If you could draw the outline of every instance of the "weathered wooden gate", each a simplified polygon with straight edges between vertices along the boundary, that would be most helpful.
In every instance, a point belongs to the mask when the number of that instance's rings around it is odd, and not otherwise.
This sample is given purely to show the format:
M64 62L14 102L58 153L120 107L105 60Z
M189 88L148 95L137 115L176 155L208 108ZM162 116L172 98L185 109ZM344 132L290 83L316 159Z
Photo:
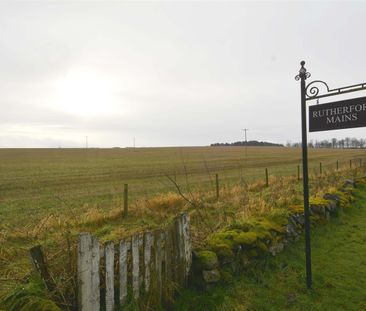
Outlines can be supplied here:
M153 287L157 302L173 294L174 286L183 287L187 284L187 278L190 271L192 259L192 252L190 234L190 222L188 213L184 213L175 219L173 223L165 229L161 229L141 234L136 234L129 238L122 240L117 243L111 242L101 245L97 238L89 233L83 233L79 235L78 258L78 303L80 311L99 311L105 303L105 311L111 311L118 307L122 310L129 296L136 300L141 299L142 293L150 293Z

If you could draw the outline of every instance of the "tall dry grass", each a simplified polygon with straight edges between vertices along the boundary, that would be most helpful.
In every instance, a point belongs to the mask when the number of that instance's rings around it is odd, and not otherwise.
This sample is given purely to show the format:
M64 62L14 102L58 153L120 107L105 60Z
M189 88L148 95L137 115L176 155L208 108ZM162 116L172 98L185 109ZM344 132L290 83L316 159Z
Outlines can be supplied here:
M216 198L216 191L195 191L189 193L189 200L178 193L172 193L157 195L151 198L143 198L130 203L129 215L128 219L123 219L122 210L123 202L117 199L115 208L108 211L102 209L95 204L85 207L87 211L79 216L75 211L71 211L68 215L53 213L42 219L38 224L10 230L3 229L0 233L0 242L8 248L0 247L0 265L5 264L0 281L10 286L26 280L32 269L28 261L28 248L20 247L25 240L28 244L43 244L53 277L57 286L57 297L63 297L63 303L71 308L76 294L76 243L78 234L83 231L93 232L102 240L118 240L139 231L157 228L169 222L180 212L188 210L191 216L192 230L192 239L194 247L204 246L206 236L234 222L245 221L251 217L286 212L291 204L302 204L302 181L298 181L296 177L270 177L268 188L263 180L248 183L242 182L234 186L221 186L219 199ZM321 176L310 174L310 190L312 195L320 195L330 189L338 186L340 182L346 178L353 177L364 173L364 167L350 170L345 168L338 171L328 171ZM16 265L9 264L15 258L20 256L25 259L18 261Z

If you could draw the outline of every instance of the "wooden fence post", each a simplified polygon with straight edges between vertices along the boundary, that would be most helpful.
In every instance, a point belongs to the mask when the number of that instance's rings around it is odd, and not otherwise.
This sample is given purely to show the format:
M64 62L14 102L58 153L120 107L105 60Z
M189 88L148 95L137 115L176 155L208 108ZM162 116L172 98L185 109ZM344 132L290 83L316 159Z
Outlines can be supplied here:
M156 283L157 287L158 301L161 302L162 294L162 263L164 258L163 257L163 252L164 232L161 230L156 230L155 233L154 241L155 243L154 248L155 252L155 271Z
M38 245L30 249L30 256L33 264L35 268L40 275L44 282L48 291L53 292L56 288L56 286L51 277L44 257L41 245Z
M112 242L108 242L105 246L105 282L106 292L105 296L106 306L106 311L113 311L114 309L114 257L115 253L114 248L114 243Z
M297 168L297 180L300 181L300 165L298 165Z
M125 218L125 220L128 216L128 184L124 184L124 209L123 218Z
M336 169L338 172L339 168L339 163L337 159L336 164Z
M91 276L90 278L91 273L90 268L92 255L91 257L91 246L92 244L91 239L91 235L87 233L83 233L79 235L78 250L78 306L79 304L78 310L85 311L92 308L91 302L90 302L89 298L91 295Z
M217 201L219 198L219 177L217 173L216 174L216 195Z
M173 250L172 231L170 227L165 230L165 246L164 253L165 259L164 284L165 284L164 291L164 302L167 303L171 299L173 292L172 280L173 274L172 267L173 269L172 262L173 258L172 256Z
M145 292L148 292L150 288L151 278L151 249L154 241L153 236L151 232L146 232L144 235L144 282Z
M171 228L172 246L172 280L175 284L179 284L179 250L178 245L179 245L178 241L177 228L176 220L174 220L174 221L170 227Z
M349 161L350 167L351 170L352 168L352 160Z
M177 273L177 282L179 286L183 287L185 282L185 277L184 256L184 248L183 233L181 217L177 217L175 221L175 229L176 247L177 259L176 257Z
M99 282L99 260L100 256L99 249L99 244L98 240L88 233L83 233L79 235L78 256L78 302L79 306L78 310L83 311L100 311Z
M322 174L322 162L319 162L319 170L321 176Z
M119 297L120 305L122 306L126 303L127 295L127 277L128 273L127 268L127 261L128 263L127 257L128 245L126 240L122 240L121 242L120 240L119 251L119 260L120 278L119 276L120 292Z
M189 274L192 262L192 247L190 231L190 219L188 213L183 213L181 217L183 235L184 247L184 255L185 269L186 285L187 283L187 277Z
M266 183L266 187L270 186L269 185L268 174L268 170L269 169L265 168L265 173Z
M131 246L132 252L132 283L133 297L136 299L140 298L139 297L139 235L135 233L132 237L132 242Z
M99 273L100 257L100 247L98 239L96 237L92 236L92 250L91 271L92 275L91 276L92 290L91 295L91 299L93 306L93 311L99 311L100 309L100 277Z

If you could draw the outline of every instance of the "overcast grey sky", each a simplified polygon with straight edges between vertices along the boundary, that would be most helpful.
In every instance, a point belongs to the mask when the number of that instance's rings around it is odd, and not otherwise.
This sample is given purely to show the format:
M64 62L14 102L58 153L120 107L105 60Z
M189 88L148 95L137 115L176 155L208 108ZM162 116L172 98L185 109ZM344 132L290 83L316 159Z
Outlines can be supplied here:
M243 140L243 128L249 128L248 138L285 143L300 140L300 118L299 83L293 79L299 69L299 62L304 59L313 79L324 79L331 88L366 82L365 64L366 52L366 2L206 2L142 2L0 1L0 147L72 147L83 146L87 134L91 146L105 147L120 146L131 146L135 136L137 146L207 145L214 142L227 142ZM365 136L365 128L309 134L309 139L352 136L360 138Z

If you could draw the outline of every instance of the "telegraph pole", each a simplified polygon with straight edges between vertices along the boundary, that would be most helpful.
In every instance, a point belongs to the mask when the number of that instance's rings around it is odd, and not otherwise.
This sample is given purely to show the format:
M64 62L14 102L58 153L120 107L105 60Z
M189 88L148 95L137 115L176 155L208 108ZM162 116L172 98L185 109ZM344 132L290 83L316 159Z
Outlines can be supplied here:
M244 131L245 135L245 156L247 159L247 131L250 129L245 128L241 130L243 130Z

